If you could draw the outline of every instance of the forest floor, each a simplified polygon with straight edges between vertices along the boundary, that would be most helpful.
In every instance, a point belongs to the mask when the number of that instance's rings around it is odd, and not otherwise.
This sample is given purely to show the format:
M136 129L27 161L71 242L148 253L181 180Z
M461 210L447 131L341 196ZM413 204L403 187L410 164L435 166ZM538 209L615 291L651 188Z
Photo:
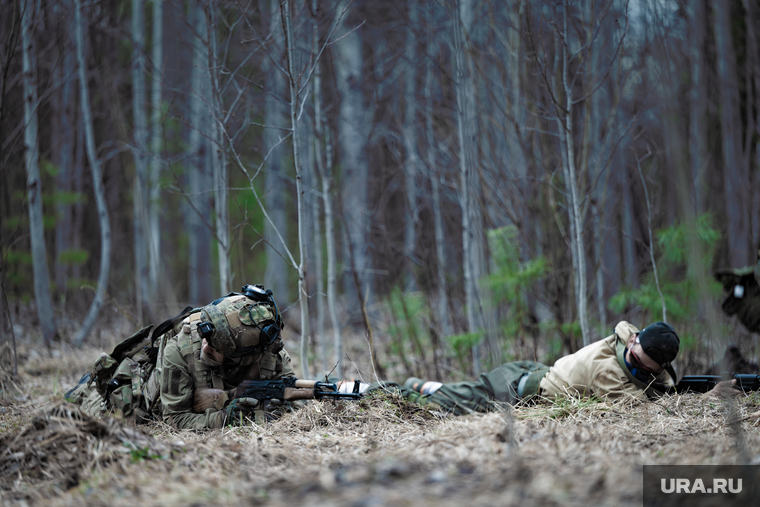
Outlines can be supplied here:
M648 403L564 400L502 410L495 413L453 417L410 404L384 393L355 402L316 402L266 425L202 432L176 431L160 423L136 426L111 419L101 421L87 417L63 399L63 392L77 382L103 349L94 347L77 350L57 343L50 352L20 347L20 374L13 383L4 378L0 402L0 501L4 505L272 505L400 506L437 505L642 505L642 464L715 464L760 463L760 397L757 393L730 402L700 395L671 396Z

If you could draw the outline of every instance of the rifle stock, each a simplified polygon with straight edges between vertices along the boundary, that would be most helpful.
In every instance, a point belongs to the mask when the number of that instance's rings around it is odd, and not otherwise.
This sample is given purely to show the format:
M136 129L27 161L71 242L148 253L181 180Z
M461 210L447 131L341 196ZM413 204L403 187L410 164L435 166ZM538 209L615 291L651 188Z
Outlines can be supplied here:
M220 389L204 388L195 389L193 403L193 413L202 413L211 407L220 410L231 400L237 398L255 398L264 406L267 402L273 399L288 401L329 398L334 399L348 399L355 400L361 398L359 391L359 381L355 382L353 393L340 393L336 384L316 381L288 378L279 380L246 380L233 389L226 391Z

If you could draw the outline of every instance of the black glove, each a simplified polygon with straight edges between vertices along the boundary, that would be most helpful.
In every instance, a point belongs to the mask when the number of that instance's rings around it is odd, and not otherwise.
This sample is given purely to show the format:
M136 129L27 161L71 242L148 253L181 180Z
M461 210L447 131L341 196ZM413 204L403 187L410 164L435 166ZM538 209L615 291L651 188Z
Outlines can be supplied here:
M254 409L259 406L259 401L254 398L247 397L245 398L236 398L231 401L224 410L225 414L224 425L236 425L236 426L245 424L246 419L254 420Z

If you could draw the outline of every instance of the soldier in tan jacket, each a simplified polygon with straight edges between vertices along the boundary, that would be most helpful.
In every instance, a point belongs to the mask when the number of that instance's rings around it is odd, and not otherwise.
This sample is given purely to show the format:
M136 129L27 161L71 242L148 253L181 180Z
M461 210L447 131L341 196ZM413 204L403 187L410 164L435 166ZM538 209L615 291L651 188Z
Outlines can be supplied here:
M673 327L663 322L656 322L639 331L635 326L623 321L616 326L613 334L560 359L551 367L532 361L522 361L507 363L481 375L478 381L444 384L411 378L406 381L403 392L420 403L433 403L459 414L475 411L487 411L497 402L515 403L519 400L537 396L551 398L558 396L587 397L595 396L601 399L633 398L643 400L656 397L676 382L676 375L671 365L679 351L679 339Z

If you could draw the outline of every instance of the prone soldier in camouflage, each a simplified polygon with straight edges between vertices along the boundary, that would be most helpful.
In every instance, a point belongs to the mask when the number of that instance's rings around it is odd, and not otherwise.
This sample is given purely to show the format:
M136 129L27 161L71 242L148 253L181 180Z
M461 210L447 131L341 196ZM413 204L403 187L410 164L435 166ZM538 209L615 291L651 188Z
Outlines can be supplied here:
M265 380L295 377L289 354L284 350L280 332L283 325L270 291L264 292L262 286L245 286L255 288L254 295L232 294L194 311L175 326L163 339L158 361L160 372L160 397L164 421L179 429L219 428L229 424L238 424L247 419L261 419L263 415L258 400L246 398L230 399L235 388L244 380ZM193 400L196 389L223 389L226 393L216 401L215 406L200 413L193 413Z
M730 316L736 315L740 322L751 332L760 334L760 249L756 265L737 269L728 269L715 272L715 278L722 284L724 289L728 294L722 305L723 312Z

